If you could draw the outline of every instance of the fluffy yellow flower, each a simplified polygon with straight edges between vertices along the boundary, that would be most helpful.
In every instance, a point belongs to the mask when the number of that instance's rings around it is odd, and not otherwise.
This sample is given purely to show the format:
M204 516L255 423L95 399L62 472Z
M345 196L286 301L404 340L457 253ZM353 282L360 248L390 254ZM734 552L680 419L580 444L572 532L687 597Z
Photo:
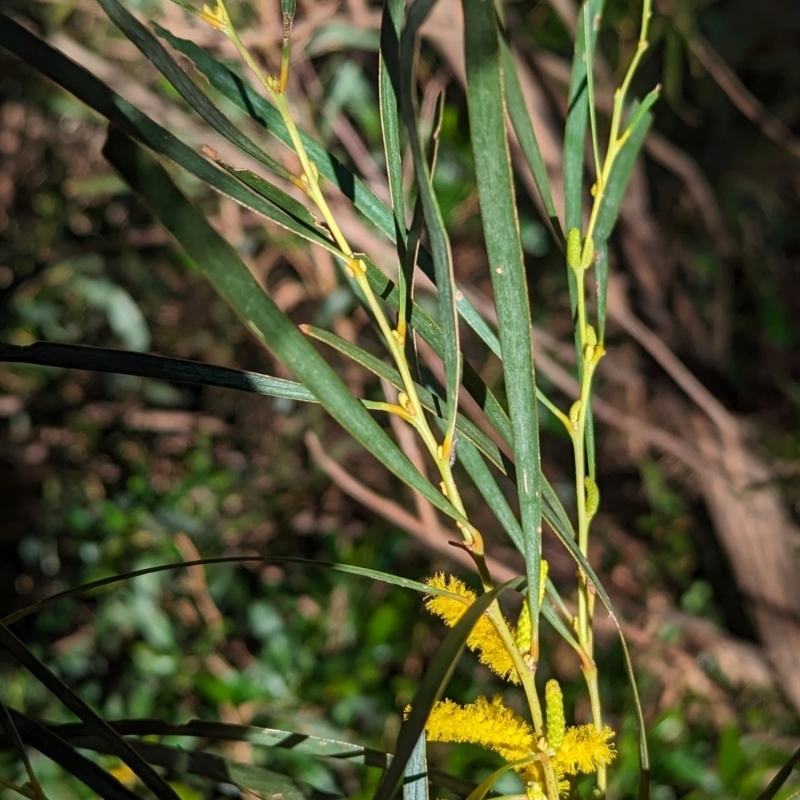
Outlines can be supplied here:
M432 710L426 726L429 741L456 742L470 742L496 752L509 762L531 759L514 767L526 785L526 792L530 798L544 798L544 776L540 758L545 750L552 763L561 795L568 793L569 783L566 776L592 772L614 759L616 753L610 740L614 733L606 726L600 732L592 725L570 726L561 735L559 719L548 720L549 729L559 730L555 740L537 742L534 730L526 721L504 704L502 698L496 697L490 701L480 696L476 702L462 706L448 700L437 703ZM549 688L549 714L563 719L563 707L557 685L554 680Z
M465 644L472 650L478 652L479 660L503 678L513 683L519 683L519 678L511 657L491 621L482 615L473 628ZM427 581L427 585L450 592L459 596L462 600L436 595L427 596L425 603L426 608L432 613L440 617L450 627L455 626L467 609L476 600L476 594L459 579L453 576L446 576L442 573L438 573ZM513 626L509 624L512 634L514 633Z
M431 712L426 727L429 741L458 742L474 743L498 753L510 762L531 756L535 740L533 730L525 720L505 705L501 697L497 696L490 701L480 696L475 703L461 706L448 699L436 704Z
M610 762L616 755L615 749L610 740L614 735L612 730L606 725L599 731L594 725L582 725L567 728L562 744L558 749L553 760L557 773L576 775L580 773L591 773L601 766Z

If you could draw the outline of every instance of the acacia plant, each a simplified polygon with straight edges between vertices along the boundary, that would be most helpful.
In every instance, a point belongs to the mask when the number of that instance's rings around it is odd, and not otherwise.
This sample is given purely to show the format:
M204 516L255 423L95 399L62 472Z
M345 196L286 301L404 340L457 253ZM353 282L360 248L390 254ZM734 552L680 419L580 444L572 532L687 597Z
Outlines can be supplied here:
M614 97L611 119L597 118L592 74L604 0L586 0L577 23L563 150L564 208L557 208L520 84L501 5L487 0L463 0L467 98L471 144L497 326L476 310L457 286L449 239L433 186L438 141L435 133L423 134L418 105L419 32L436 0L385 0L380 38L379 98L390 206L298 127L293 109L291 47L294 0L281 0L284 32L279 71L267 74L236 32L226 0L199 7L180 2L234 44L242 60L237 72L194 43L139 21L117 0L98 0L107 15L211 128L263 167L261 175L195 151L73 61L8 17L0 16L0 43L110 121L104 155L254 335L292 372L297 382L146 355L46 344L1 347L3 360L86 368L218 385L319 404L379 463L455 523L474 565L477 592L453 575L436 574L424 582L341 565L351 571L418 590L427 608L452 628L422 679L375 797L390 798L403 778L405 797L427 797L423 731L429 740L471 742L500 754L508 763L480 786L461 791L472 800L485 796L502 773L513 768L526 786L523 797L553 800L577 792L576 775L595 774L595 796L603 796L616 745L599 697L593 619L602 606L617 620L607 595L588 559L591 524L600 502L591 408L593 379L604 354L608 242L631 170L651 120L657 89L639 101L632 97L631 84L647 48L651 0L643 0L638 48ZM326 330L296 325L261 287L237 252L178 188L173 176L182 170L335 259L382 340L385 359ZM75 747L116 754L158 799L178 796L154 765L220 778L204 761L182 762L167 745L139 746L121 734L236 737L226 726L196 723L182 727L145 719L134 731L103 720L15 637L8 625L38 607L29 608L0 625L0 642L66 704L82 723L55 728L2 705L7 746L38 748L105 798L130 798L132 792ZM556 243L563 249L573 314L579 395L570 407L560 407L537 387L527 269L521 244L510 143L512 134L518 139ZM567 641L582 669L591 709L589 722L566 720L560 685L536 680L543 618ZM527 712L519 716L497 696L462 705L444 698L448 679L465 645L504 680L521 688ZM462 498L464 480L472 481L502 530L525 557L525 575L498 586L488 565L484 536ZM538 414L543 407L563 424L574 448L575 507L567 510L541 470ZM368 254L354 252L329 201L332 195L349 200L357 213L396 246L396 268L385 271ZM392 390L380 402L353 396L313 342L332 348L382 379ZM461 339L464 330L502 361L504 400L498 398L463 358ZM252 138L233 124L175 61L172 50L189 59L209 86L252 118L265 136ZM577 564L574 607L571 588L550 582L541 534L545 521ZM414 466L387 431L386 416L395 415L418 434L437 476L434 482ZM213 764L242 789L278 791L277 776L252 766L250 773L219 758ZM414 299L414 277L419 270L435 284L436 312L430 315ZM441 385L419 369L416 344L421 339L442 361ZM506 590L525 595L518 620L506 619L498 601ZM461 392L469 393L483 410L481 427L462 413ZM279 747L283 733L254 730L249 741ZM295 154L296 172L274 153L271 136ZM641 797L647 797L647 751L640 733ZM43 796L31 769L29 785L16 787L25 797ZM303 746L310 752L331 753L310 736ZM506 499L509 481L518 499L518 515ZM351 757L362 749L340 743L339 752ZM410 159L414 181L404 181L405 158Z

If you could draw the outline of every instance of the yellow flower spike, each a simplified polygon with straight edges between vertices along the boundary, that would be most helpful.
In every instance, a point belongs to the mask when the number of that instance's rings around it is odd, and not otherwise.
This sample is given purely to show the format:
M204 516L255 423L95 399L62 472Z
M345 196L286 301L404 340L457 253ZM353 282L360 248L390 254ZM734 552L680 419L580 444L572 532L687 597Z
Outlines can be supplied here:
M616 751L611 739L614 733L608 726L604 726L600 731L594 725L582 725L567 728L563 741L553 760L556 771L560 774L576 775L580 773L592 773L600 766L606 765L616 757Z
M547 733L547 743L554 751L558 751L564 741L566 730L563 696L559 683L554 679L548 681L545 688L545 698Z
M520 681L511 656L491 621L485 616L481 616L471 631L466 643L471 650L478 651L479 660L504 679L516 684ZM454 626L476 598L476 593L470 589L458 578L438 573L426 582L429 586L447 591L460 596L463 600L433 595L427 598L425 602L426 608L432 613L438 616L450 627ZM513 635L514 626L509 624Z
M429 741L472 743L496 752L508 762L518 762L513 767L525 784L527 797L542 800L546 797L544 764L549 759L555 773L559 795L564 798L571 788L567 776L594 772L597 768L610 762L616 755L612 740L613 732L607 726L599 731L592 725L566 727L564 722L563 699L558 682L552 679L546 686L547 738L537 739L534 729L520 716L505 705L501 697L495 697L490 701L485 697L480 697L473 703L462 706L450 700L436 702L425 725ZM449 586L453 588L455 582L468 591L458 579L449 577ZM437 575L438 579L445 581L444 575Z
M515 636L515 641L519 649L523 654L529 651L532 634L532 629L530 609L527 599L523 599L523 603L517 623L517 628Z
M540 567L540 577L539 600L539 605L542 606L546 592L546 583L549 572L549 564L546 560L542 559Z
M433 707L426 726L429 741L474 743L498 753L509 762L529 757L535 747L534 732L527 722L504 704L502 698L496 696L490 701L480 696L475 703L461 706L450 700L439 702Z

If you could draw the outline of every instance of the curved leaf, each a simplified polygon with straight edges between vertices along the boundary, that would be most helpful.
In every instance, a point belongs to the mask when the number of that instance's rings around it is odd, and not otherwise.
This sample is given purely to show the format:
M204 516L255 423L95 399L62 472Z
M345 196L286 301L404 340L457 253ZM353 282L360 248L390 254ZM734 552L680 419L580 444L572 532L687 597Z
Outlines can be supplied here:
M42 724L13 709L8 710L14 726L26 744L34 748L56 763L105 800L138 800L137 795L123 785L115 778L96 764L87 758ZM108 739L104 737L97 737L103 744L107 752L113 752L108 745Z
M73 713L106 742L110 752L119 757L134 772L159 800L179 800L177 794L133 748L71 689L59 678L18 639L4 624L0 623L0 646L4 647L14 658L49 690ZM20 736L24 739L27 729L20 718L9 709ZM55 743L51 741L51 745L61 756L67 752L58 749ZM111 785L114 780L107 776ZM127 799L134 795L124 795ZM73 755L77 761L78 754Z
M392 756L383 751L346 742L287 730L196 720L183 724L174 724L154 719L116 720L109 723L120 735L152 738L159 736L194 737L206 741L243 741L257 747L289 749L302 754L345 761L349 764L385 769L391 762ZM71 742L75 747L103 751L104 743L83 723L49 724L46 729L65 741ZM186 751L166 746L131 742L153 764L168 766L181 754L185 759ZM431 768L429 774L432 782L466 797L476 786L470 782ZM7 746L7 738L0 734L0 747Z

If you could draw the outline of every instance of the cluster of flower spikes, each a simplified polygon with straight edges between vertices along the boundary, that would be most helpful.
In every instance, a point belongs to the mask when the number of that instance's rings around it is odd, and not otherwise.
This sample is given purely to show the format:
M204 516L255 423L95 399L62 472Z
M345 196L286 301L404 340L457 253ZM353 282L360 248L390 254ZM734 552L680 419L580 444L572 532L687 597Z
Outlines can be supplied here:
M506 705L501 697L487 698L479 697L476 702L462 706L450 700L435 703L425 727L429 741L456 742L470 742L496 752L511 764L524 782L529 800L545 799L543 770L537 754L546 753L552 763L562 793L568 792L570 786L567 776L592 773L615 758L612 729L605 725L600 731L593 725L566 726L562 693L557 681L549 680L545 688L546 738L538 739L530 724ZM511 657L490 620L481 616L467 641L467 646L477 652L481 661L506 680L517 683L519 679ZM457 578L440 573L429 579L428 585L460 598L432 594L426 600L426 607L452 628L476 598L476 594Z

